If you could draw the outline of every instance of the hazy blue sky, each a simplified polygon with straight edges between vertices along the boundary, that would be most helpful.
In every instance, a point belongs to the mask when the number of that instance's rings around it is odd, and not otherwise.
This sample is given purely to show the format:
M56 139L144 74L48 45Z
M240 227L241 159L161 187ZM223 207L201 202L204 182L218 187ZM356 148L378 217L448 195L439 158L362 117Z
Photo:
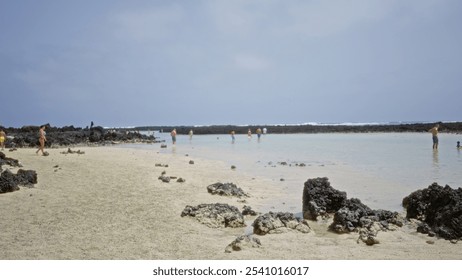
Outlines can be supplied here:
M462 0L406 0L296 1L286 0L190 1L44 0L0 0L0 125L9 126L35 125L49 123L54 126L74 125L84 127L92 121L97 125L110 126L220 124L268 124L321 122L462 121Z

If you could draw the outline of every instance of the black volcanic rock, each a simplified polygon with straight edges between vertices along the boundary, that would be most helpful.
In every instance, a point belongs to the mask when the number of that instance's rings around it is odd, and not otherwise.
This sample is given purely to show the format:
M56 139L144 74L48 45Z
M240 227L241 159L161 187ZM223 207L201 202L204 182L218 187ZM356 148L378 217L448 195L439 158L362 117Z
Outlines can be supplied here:
M17 174L13 174L10 170L7 169L0 174L0 193L12 192L18 190L20 185L30 187L37 183L37 173L32 170L25 170L19 169Z
M454 189L447 185L444 187L434 183L425 189L416 191L405 197L402 203L407 212L406 217L409 219L413 218L421 221L426 224L421 224L418 229L419 232L431 234L435 233L439 236L446 239L458 239L462 237L462 188Z
M148 136L132 130L123 129L115 130L107 130L100 126L96 126L89 129L76 128L72 126L68 126L60 128L52 127L47 124L46 133L47 140L45 144L46 147L59 146L84 145L90 143L98 145L109 143L142 142L151 143L156 142L156 138L151 135ZM7 138L6 147L14 147L18 148L25 147L35 147L39 145L38 140L38 136L39 126L26 126L19 129L13 128L5 129L8 136L12 136L13 139Z
M304 186L303 195L303 218L311 220L316 220L318 216L324 216L330 213L334 213L344 206L346 201L347 197L346 193L337 190L332 187L331 186L328 178L317 178L309 179L305 182Z
M333 222L328 228L337 233L346 233L360 231L360 239L369 245L377 244L378 240L376 239L377 231L381 230L383 231L390 230L392 224L399 227L404 224L404 220L398 213L385 210L374 210L369 207L356 198L347 199L346 193L337 190L332 187L327 178L316 178L310 179L305 182L303 194L303 214L305 219L316 220L319 216L326 218L333 214Z

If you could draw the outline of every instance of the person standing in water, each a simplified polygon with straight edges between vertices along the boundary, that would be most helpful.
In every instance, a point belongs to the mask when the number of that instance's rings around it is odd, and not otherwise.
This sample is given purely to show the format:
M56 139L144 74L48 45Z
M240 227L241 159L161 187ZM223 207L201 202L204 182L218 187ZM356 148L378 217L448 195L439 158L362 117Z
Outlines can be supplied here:
M436 125L428 131L432 133L433 145L433 149L436 150L438 149L438 142L439 144L438 134L439 124L436 124Z
M189 140L192 140L193 135L193 131L192 128L189 132Z
M262 132L261 128L257 128L256 132L259 140L260 140Z
M176 138L177 132L176 134L176 129L173 129L171 132L172 142L175 146L176 143Z
M235 131L234 130L230 132L231 137L232 139L232 143L236 142L235 141Z

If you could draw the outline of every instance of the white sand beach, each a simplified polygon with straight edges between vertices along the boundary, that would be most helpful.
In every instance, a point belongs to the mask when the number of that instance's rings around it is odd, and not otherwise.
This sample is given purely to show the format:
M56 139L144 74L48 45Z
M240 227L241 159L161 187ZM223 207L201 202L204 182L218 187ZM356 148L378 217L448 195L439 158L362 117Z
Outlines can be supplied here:
M329 232L327 228L329 223L308 221L313 232L306 234L294 231L257 236L262 243L261 247L226 253L225 248L238 236L245 232L246 228L210 228L189 217L180 217L181 212L188 205L195 206L202 203L227 203L240 209L247 204L259 213L271 201L284 196L284 189L280 189L272 180L241 173L222 162L190 157L184 154L164 154L157 151L114 147L79 147L85 154L61 154L68 149L48 149L49 156L37 156L34 149L22 149L12 152L5 151L5 155L19 160L25 169L36 170L38 175L38 184L33 188L22 187L19 191L0 195L1 214L0 225L0 260L70 260L116 259L127 260L163 260L180 259L185 260L260 259L301 260L305 259L328 260L408 259L413 260L461 260L462 241L454 244L449 241L416 233L413 226L407 225L395 231L379 232L377 239L381 242L371 247L357 241L358 235L354 233L341 235ZM242 203L239 198L224 197L208 194L206 187L217 182L233 182L251 196ZM184 184L176 182L164 183L157 179L163 170L167 175L185 178ZM251 225L253 217L247 217L246 224ZM301 202L303 182L299 182ZM307 174L315 167L306 166ZM155 166L156 162L169 167Z

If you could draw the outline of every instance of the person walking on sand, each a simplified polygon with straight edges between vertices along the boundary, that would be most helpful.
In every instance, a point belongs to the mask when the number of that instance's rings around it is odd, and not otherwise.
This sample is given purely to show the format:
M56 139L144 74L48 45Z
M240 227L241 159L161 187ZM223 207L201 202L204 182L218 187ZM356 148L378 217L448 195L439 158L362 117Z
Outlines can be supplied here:
M42 153L42 155L45 155L44 149L45 145L46 140L47 142L45 128L46 128L45 125L43 125L40 127L39 134L39 142L40 146L38 150L36 152L37 155L40 150Z
M439 143L438 134L439 124L436 124L436 125L428 131L432 133L433 145L433 149L436 150L438 149L438 141Z
M0 144L1 150L4 150L6 138L6 133L2 130L0 130Z
M176 136L177 134L176 129L173 129L171 132L172 142L174 146L176 143Z

